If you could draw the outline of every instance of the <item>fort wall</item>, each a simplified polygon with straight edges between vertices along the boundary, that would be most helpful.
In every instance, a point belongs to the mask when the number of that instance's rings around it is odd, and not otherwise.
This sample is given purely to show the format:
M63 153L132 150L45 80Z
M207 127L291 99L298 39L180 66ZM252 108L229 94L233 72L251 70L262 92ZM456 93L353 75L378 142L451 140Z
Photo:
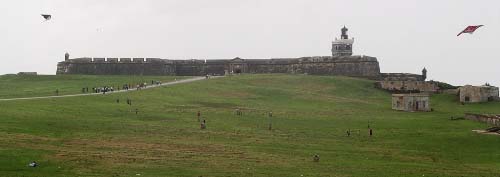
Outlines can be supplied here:
M332 56L321 56L294 58L249 59L233 58L235 59L218 59L202 60L198 59L184 60L152 58L87 58L89 57L70 59L68 53L65 54L65 60L57 64L57 74L77 74L100 75L167 75L190 76L198 76L210 74L215 75L224 75L230 73L280 73L301 74L324 75L337 75L355 77L360 77L379 80L392 81L425 81L427 72L425 67L421 75L402 73L380 73L379 64L376 57L362 56L352 56L353 52L353 48L354 38L350 38L347 34L348 29L344 26L341 30L341 34L340 39L335 39L332 43Z
M337 57L327 56L320 56L318 57L286 58L264 59L240 59L242 58L228 59L198 60L197 59L187 60L173 60L153 58L83 58L69 59L58 63L57 74L77 74L100 75L168 75L191 76L199 76L208 74L221 75L228 73L284 73L301 74L324 75L338 75L369 78L376 79L380 77L380 70L378 61L375 57L361 56L341 56Z

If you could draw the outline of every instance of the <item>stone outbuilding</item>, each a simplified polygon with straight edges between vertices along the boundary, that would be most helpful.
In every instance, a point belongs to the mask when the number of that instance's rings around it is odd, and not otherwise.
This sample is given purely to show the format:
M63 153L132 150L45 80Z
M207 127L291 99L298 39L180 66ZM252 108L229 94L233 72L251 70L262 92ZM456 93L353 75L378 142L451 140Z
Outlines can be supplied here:
M464 86L459 88L459 90L460 102L465 103L474 103L481 102L496 101L500 100L499 95L499 89L498 87L490 86L478 86L466 85Z
M392 109L396 110L405 111L411 112L420 111L424 112L431 111L430 104L430 96L427 94L393 94L392 97Z

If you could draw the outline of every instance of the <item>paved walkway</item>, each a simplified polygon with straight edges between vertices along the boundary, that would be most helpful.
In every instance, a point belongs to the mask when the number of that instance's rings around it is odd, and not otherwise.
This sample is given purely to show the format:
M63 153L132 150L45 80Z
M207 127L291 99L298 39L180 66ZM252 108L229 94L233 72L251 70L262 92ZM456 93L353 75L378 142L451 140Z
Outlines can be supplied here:
M84 96L97 95L103 95L103 93L87 93L85 94L73 94L69 95L51 96L31 97L20 98L16 98L0 99L0 101L4 101L23 100L29 100L42 99L53 98L72 97ZM183 83L187 83L207 79L204 77L194 77L194 78L179 80L174 81L165 83L163 83L160 85L153 85L141 88L141 90L154 88L156 87L160 87L174 85ZM137 89L131 89L127 90L122 90L110 92L106 92L106 96L108 94L121 93L126 92L137 91ZM213 76L210 78L217 78L222 77L224 76Z

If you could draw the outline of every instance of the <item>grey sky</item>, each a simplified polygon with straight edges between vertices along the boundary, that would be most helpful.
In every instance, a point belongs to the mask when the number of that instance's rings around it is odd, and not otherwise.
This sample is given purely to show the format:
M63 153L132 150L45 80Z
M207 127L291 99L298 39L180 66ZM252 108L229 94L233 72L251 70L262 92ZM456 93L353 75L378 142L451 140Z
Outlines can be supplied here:
M225 0L62 0L1 0L0 5L0 19L2 23L0 30L0 74L33 71L46 74L55 74L57 62L62 61L66 51L74 57L156 57L172 59L209 58L268 58L330 55L331 40L340 35L340 28L345 24L349 29L349 35L355 38L354 54L378 57L382 72L404 72L419 73L424 66L429 69L429 78L456 84L483 84L487 82L500 86L500 34L500 1L494 0L411 0ZM485 24L474 35L455 36L468 25ZM42 23L41 13L53 14L52 20Z

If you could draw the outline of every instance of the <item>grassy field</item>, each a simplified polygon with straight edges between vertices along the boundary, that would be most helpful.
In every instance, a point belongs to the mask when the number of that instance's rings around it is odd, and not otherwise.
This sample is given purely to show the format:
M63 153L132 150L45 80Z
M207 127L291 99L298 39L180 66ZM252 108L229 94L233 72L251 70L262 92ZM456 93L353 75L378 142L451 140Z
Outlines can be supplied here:
M151 80L165 82L174 80L174 78L182 79L188 77L160 76L107 76L85 75L45 75L33 76L27 75L23 76L11 75L0 75L0 98L15 98L22 97L45 96L52 96L56 94L57 89L60 95L75 94L82 93L82 88L88 87L91 93L93 87L102 87L107 86L116 88L121 87L125 84L130 84L134 86L138 83L146 83L151 84Z
M435 176L500 176L500 136L475 134L470 130L487 128L485 124L464 120L450 120L450 116L463 116L464 112L485 113L500 113L500 103L493 103L460 105L454 95L433 95L431 101L434 112L422 113L399 112L391 110L390 94L373 88L373 81L344 77L289 75L240 75L134 92L106 95L36 100L0 101L0 176L140 176L261 176ZM199 110L207 123L207 129L201 130L195 113ZM35 159L41 166L31 169L26 165ZM233 111L238 108L243 111L243 116L236 116ZM368 123L375 133L371 138L368 134ZM314 154L320 155L320 161L315 163L312 158ZM124 103L127 98L134 100L131 106ZM55 77L46 83L57 82L60 78ZM350 137L345 136L348 129L353 132ZM10 95L8 90L2 90L2 95ZM269 111L273 112L273 118L266 116ZM273 129L268 131L270 121ZM22 94L11 89L13 93Z

